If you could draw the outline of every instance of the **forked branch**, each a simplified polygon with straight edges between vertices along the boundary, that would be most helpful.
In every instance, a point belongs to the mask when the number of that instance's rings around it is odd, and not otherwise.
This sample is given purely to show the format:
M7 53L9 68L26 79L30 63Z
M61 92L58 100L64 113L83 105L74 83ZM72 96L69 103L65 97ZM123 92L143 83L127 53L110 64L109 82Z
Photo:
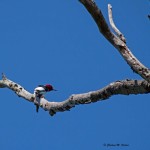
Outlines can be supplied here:
M79 0L85 7L87 10L89 12L96 23L99 29L99 30L106 39L117 49L124 59L134 72L140 75L141 77L149 82L150 82L150 70L141 63L132 53L126 44L127 43L124 43L122 39L111 32L101 11L93 0Z
M58 112L63 112L69 110L77 105L82 104L87 104L99 101L105 100L114 95L121 94L121 95L138 94L143 94L150 93L150 70L143 65L131 52L125 43L123 34L119 31L112 21L111 10L110 9L109 15L110 13L110 22L112 27L116 33L117 35L111 32L100 9L97 7L96 3L92 0L79 0L85 7L91 15L95 21L100 31L107 40L116 48L117 48L120 53L132 69L135 72L141 76L141 77L146 80L130 80L128 79L111 83L105 87L96 91L92 91L87 93L78 94L74 94L72 95L67 99L61 102L50 102L44 98L43 97L39 99L39 101L38 105L46 111L48 111L51 116L52 116ZM6 78L6 77L3 73L2 80L0 80L0 88L8 88L13 91L20 97L24 98L30 102L34 102L38 97L24 89L22 86Z

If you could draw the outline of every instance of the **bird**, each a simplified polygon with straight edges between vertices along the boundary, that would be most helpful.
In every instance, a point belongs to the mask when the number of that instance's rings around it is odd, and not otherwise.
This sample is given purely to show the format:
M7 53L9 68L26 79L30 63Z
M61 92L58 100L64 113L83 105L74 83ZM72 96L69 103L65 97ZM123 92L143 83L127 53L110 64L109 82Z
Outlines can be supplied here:
M39 102L40 104L39 100L42 98L44 98L46 93L52 91L57 91L56 88L55 90L51 84L48 84L44 85L38 85L34 90L34 95L39 98L37 100L36 97L34 102L36 106L36 112L38 112L39 108Z
M44 85L37 85L39 86L34 89L34 94L38 97L40 98L45 96L46 93L52 91L56 91L53 87L52 85L48 84Z

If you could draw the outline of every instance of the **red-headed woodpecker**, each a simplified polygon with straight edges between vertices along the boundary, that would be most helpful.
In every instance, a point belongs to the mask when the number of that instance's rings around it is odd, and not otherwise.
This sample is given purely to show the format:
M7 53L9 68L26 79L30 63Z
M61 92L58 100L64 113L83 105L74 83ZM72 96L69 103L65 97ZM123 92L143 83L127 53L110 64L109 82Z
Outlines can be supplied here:
M36 95L37 96L40 98L42 97L47 93L45 92L49 92L53 90L54 90L52 85L48 84L44 85L40 85L34 89L34 92Z
M56 91L53 87L52 85L48 84L44 85L40 85L34 89L34 93L37 98L38 96L38 99L35 99L34 104L35 102L36 108L37 113L38 111L40 102L40 98L43 98L47 92L54 91Z

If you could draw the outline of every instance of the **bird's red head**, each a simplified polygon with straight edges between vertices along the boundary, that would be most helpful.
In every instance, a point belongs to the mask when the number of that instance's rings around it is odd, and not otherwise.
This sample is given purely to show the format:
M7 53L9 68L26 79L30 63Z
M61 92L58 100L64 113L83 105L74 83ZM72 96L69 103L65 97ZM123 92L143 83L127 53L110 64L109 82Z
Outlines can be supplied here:
M46 91L50 91L54 90L52 85L48 84L45 85Z

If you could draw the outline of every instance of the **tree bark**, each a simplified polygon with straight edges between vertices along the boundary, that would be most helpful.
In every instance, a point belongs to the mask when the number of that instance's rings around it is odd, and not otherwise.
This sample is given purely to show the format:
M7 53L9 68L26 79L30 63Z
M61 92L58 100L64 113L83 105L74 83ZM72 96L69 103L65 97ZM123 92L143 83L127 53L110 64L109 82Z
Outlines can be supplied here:
M49 113L52 117L57 112L61 112L68 111L76 105L82 104L86 104L93 103L99 101L105 100L114 95L118 95L119 94L123 95L136 94L145 94L150 93L150 85L147 81L143 80L133 80L125 79L127 80L117 81L113 82L108 85L105 87L96 91L92 91L87 93L77 94L73 94L67 99L61 102L50 102L44 98L41 98L39 99L40 103L38 105L46 111L49 111ZM8 88L16 93L18 96L23 98L29 101L34 103L34 99L36 98L37 99L38 97L24 89L22 86L6 78L6 76L3 76L2 80L0 80L0 87L7 88Z
M91 91L86 93L78 94L73 94L67 99L61 102L50 102L46 99L44 97L40 98L24 89L22 86L6 78L6 77L3 73L2 78L2 80L0 80L0 88L8 88L16 93L18 96L23 98L33 103L34 103L37 98L39 103L35 104L39 106L43 108L46 112L47 110L52 117L57 112L62 112L67 111L79 104L87 104L99 101L105 100L114 95L118 95L119 94L123 95L138 94L145 94L150 93L150 70L143 65L131 52L127 46L126 43L124 36L119 30L114 23L112 15L112 9L111 5L108 5L109 14L109 18L111 26L116 34L112 33L101 11L93 0L79 0L85 7L91 15L96 23L99 29L100 33L116 48L133 71L140 75L144 80L129 80L129 79L117 81L111 83L105 87L96 91Z
M95 0L79 0L85 7L92 17L96 23L99 29L99 30L106 39L117 49L124 59L134 72L140 75L141 77L149 82L150 82L150 70L141 63L132 53L120 36L117 36L113 33L111 31L108 26L104 17L100 9L99 9L94 1Z

